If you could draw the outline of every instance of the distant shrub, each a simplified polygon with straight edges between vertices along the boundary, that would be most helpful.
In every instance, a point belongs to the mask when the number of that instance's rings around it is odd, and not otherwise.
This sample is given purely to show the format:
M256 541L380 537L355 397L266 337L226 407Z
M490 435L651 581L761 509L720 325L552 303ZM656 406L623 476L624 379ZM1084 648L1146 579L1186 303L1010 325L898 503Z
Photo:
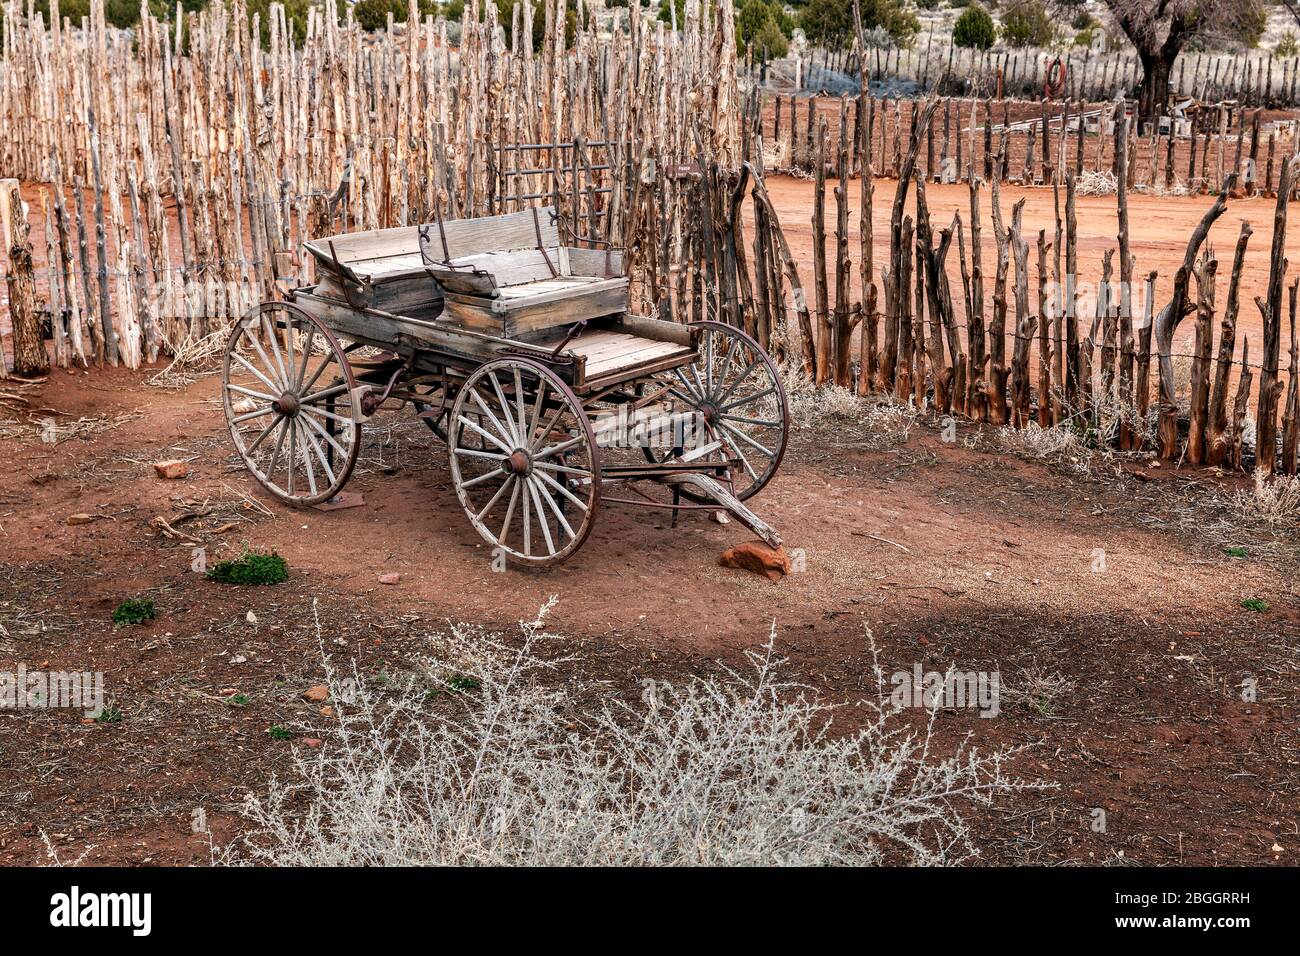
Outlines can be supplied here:
M1007 44L1014 47L1036 46L1041 47L1050 45L1055 36L1055 25L1042 3L1037 0L1023 0L1002 15L1001 35Z
M1289 58L1300 55L1300 43L1295 32L1288 30L1283 34L1281 38L1275 46L1274 51L1275 55L1281 58Z
M960 47L985 50L993 46L996 38L996 30L993 19L982 6L975 4L966 9L957 20L953 34L953 42Z

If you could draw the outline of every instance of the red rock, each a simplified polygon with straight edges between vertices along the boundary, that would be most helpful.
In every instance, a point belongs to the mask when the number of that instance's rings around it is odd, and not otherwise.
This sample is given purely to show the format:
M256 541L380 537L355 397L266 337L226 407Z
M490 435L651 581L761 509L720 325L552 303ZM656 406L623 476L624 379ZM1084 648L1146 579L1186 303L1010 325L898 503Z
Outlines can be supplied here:
M379 584L390 585L395 585L399 583L400 579L400 574L395 572L382 574L378 577Z
M169 460L165 461L155 462L153 466L159 477L172 480L185 478L189 473L188 465L184 461L178 460Z
M321 703L328 699L329 695L329 689L327 685L314 685L306 690L302 696L306 701L316 703Z
M778 581L791 571L790 560L783 548L775 549L760 541L749 541L728 549L722 555L719 560L721 566L741 569L765 576L771 581Z
M302 742L306 747L314 749L320 747L322 742L320 739L314 738L304 738Z

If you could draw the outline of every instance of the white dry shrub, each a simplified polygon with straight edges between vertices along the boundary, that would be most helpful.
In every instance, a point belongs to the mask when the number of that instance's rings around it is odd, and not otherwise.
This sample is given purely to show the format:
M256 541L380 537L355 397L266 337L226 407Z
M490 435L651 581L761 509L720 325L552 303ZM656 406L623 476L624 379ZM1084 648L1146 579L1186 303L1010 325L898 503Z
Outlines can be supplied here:
M1118 180L1113 172L1102 170L1086 170L1079 174L1076 180L1076 194L1082 196L1104 196L1116 194L1118 190Z
M1272 479L1265 478L1262 473L1256 472L1254 489L1238 491L1231 500L1232 510L1238 519L1248 523L1272 526L1300 521L1300 476L1275 475Z
M433 670L472 676L477 688L433 698L419 687L382 694L362 686L352 705L341 707L336 733L309 756L299 756L294 781L271 780L265 799L249 798L245 811L255 829L224 851L226 863L285 865L696 865L951 864L970 859L978 852L961 810L1013 791L1044 786L1008 778L1003 767L1016 748L981 754L961 742L946 759L934 756L933 712L920 731L899 724L884 695L882 669L875 667L881 696L864 728L841 735L830 734L831 707L780 679L771 641L750 656L747 670L656 685L645 680L640 703L585 708L539 652L553 637L542 630L547 606L535 621L522 625L522 645L512 648L478 630L454 627L449 639L458 663Z

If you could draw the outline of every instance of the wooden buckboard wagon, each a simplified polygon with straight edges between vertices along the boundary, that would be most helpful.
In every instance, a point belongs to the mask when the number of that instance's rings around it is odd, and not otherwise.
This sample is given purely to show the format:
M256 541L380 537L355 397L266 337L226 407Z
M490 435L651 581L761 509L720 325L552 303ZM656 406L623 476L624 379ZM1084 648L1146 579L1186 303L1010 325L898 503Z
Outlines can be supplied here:
M775 548L781 539L743 503L768 483L782 460L789 429L785 394L775 364L752 338L730 325L708 321L686 325L627 314L627 284L619 251L564 246L550 207L491 217L341 235L306 244L319 265L319 282L257 307L236 324L227 346L223 374L224 409L236 450L265 489L290 504L314 505L332 501L345 485L357 461L363 424L385 403L408 403L449 448L451 480L473 527L510 560L537 565L563 560L583 545L602 501L674 509L725 510Z

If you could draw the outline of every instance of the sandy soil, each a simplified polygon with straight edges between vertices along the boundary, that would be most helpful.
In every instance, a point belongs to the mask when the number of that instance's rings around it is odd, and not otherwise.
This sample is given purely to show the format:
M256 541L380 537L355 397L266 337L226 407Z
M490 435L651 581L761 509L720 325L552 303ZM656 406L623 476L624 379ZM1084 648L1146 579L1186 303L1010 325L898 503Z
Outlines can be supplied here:
M951 444L922 422L907 437L834 420L798 429L781 473L753 504L780 531L806 568L777 583L716 565L721 550L748 537L742 529L689 514L674 531L658 513L607 507L581 553L553 571L496 573L450 490L444 448L410 417L383 417L368 427L362 461L351 485L365 506L332 512L287 510L262 494L230 454L211 376L178 393L160 393L126 372L55 373L6 412L9 419L124 420L119 426L49 446L26 433L3 441L0 475L0 669L103 670L121 722L84 723L79 712L0 712L0 863L42 861L44 831L66 857L121 863L206 862L208 837L190 832L194 810L202 806L219 843L241 827L236 808L310 736L329 738L329 725L299 695L323 674L311 606L318 600L326 647L342 667L354 659L366 676L407 671L449 617L508 629L557 594L552 623L579 659L572 671L607 694L636 696L641 681L734 666L772 630L793 676L834 701L856 702L873 691L866 627L873 629L885 670L998 670L1005 685L1026 688L1031 672L1063 676L1070 688L1041 708L1007 703L996 720L953 709L937 716L940 748L970 734L981 748L1030 743L1015 770L1059 788L1017 797L975 817L987 862L1287 863L1299 849L1300 606L1291 525L1272 531L1229 521L1218 481L1140 461L1079 471L1080 460L1052 468L1008 454L997 436L965 428ZM293 569L287 584L259 589L224 588L190 571L192 541L169 538L150 522L160 514L219 559L249 545L278 550ZM113 628L110 612L122 598L153 598L160 616L140 628ZM151 461L184 457L192 475L170 483L155 476ZM1249 675L1259 680L1259 701L1243 703L1239 684ZM1095 807L1107 809L1107 833L1089 828ZM293 741L270 740L269 725L293 727ZM222 703L231 688L250 698L244 709ZM88 524L65 524L74 511L102 516ZM1251 597L1268 602L1262 613L1241 607ZM396 587L377 583L385 572L401 573Z

